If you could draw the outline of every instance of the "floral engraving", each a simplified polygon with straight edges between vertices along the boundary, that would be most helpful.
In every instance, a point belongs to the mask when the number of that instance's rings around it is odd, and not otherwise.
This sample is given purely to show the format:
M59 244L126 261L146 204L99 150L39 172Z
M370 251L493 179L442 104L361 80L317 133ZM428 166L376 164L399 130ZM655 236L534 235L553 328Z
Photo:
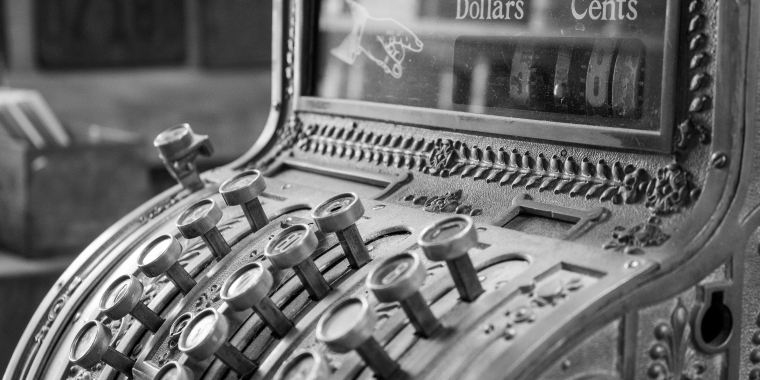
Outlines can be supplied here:
M403 201L410 202L416 205L423 207L423 210L434 213L444 213L467 214L473 216L482 215L482 209L475 209L470 205L462 204L462 196L463 192L461 189L452 192L448 192L439 196L428 196L422 195L416 196L412 194L406 196L402 198Z
M701 380L703 375L706 371L706 362L699 358L694 350L689 344L689 338L691 330L688 320L688 311L679 297L676 306L672 312L669 322L662 322L657 325L654 330L655 341L650 348L649 355L652 360L648 368L647 374L649 378L659 380Z
M646 207L653 213L659 215L679 212L681 209L689 204L699 196L699 191L693 183L692 175L675 162L657 170L655 176L650 181L646 189Z
M661 220L654 216L652 216L644 223L627 228L620 226L615 227L612 233L612 239L602 247L606 249L621 250L628 254L640 253L640 247L660 246L669 239L670 235L664 233L661 229Z

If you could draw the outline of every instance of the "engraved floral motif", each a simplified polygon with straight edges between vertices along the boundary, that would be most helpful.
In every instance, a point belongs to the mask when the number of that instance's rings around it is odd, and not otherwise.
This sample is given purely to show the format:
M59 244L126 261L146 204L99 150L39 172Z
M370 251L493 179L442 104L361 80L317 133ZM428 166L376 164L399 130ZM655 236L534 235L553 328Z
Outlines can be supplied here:
M646 190L646 206L653 214L667 214L679 212L681 209L689 204L699 196L699 190L694 187L692 175L675 162L657 170L655 176L650 181Z
M618 226L612 231L612 239L603 246L605 249L622 250L628 254L632 254L639 253L641 247L659 246L669 239L670 235L664 233L661 229L661 220L657 217L651 215L646 222L629 228Z
M446 176L450 173L448 169L450 166L455 153L453 147L454 143L450 140L439 140L436 144L435 148L430 152L427 170L429 174L434 175Z
M422 195L416 196L412 194L403 197L402 200L407 202L411 202L416 205L423 207L423 210L434 213L446 213L467 214L473 216L482 215L482 209L475 209L470 205L463 204L461 200L463 193L461 189L452 192L448 192L439 196L428 196Z
M82 279L77 276L72 279L65 291L58 296L49 310L46 321L34 337L35 345L39 345L49 331L50 326L54 323L57 318L60 311L66 303L71 295L81 283ZM36 349L32 350L36 352Z
M92 380L98 378L93 375L102 371L103 367L103 363L98 363L90 369L86 369L76 365L72 365L70 368L66 380Z
M703 375L706 371L706 362L700 358L689 344L689 337L691 333L691 328L688 322L688 311L679 297L676 306L672 312L669 322L662 322L657 325L654 330L655 341L650 348L649 355L652 360L648 367L647 374L649 378L659 380L701 380Z
M691 119L687 119L679 125L675 137L675 144L677 149L682 150L687 150L692 144L695 136L698 141L704 144L709 143L710 139L710 131L702 125L698 125Z
M201 294L194 304L194 312L197 313L205 309L213 306L217 302L221 300L220 295L220 286L216 284L212 284L207 290L207 291Z

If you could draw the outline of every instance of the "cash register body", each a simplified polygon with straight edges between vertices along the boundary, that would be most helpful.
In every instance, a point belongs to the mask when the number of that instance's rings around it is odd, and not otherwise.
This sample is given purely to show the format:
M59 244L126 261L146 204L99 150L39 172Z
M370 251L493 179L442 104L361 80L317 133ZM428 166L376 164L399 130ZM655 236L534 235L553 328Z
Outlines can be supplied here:
M756 153L760 135L760 1L662 0L664 15L647 15L639 0L635 22L661 18L661 57L647 49L634 112L618 106L628 100L610 95L594 104L586 84L561 83L557 37L511 35L508 28L495 34L495 5L490 1L451 1L451 10L468 5L467 17L456 15L428 26L452 44L450 76L441 75L435 99L398 96L426 69L413 67L442 42L430 40L404 20L412 18L401 1L396 19L372 13L379 7L347 1L339 13L349 16L325 22L328 1L278 1L274 2L273 83L271 114L261 137L246 155L229 165L202 174L203 188L189 191L177 185L126 216L89 246L50 291L28 326L5 375L5 379L104 379L122 376L109 366L79 367L68 360L69 347L81 325L97 319L113 331L112 347L136 359L135 378L151 378L162 365L175 360L190 368L198 379L236 378L220 360L195 361L178 350L170 329L176 320L209 307L229 313L232 327L230 341L259 366L252 378L270 379L298 349L314 348L328 359L336 378L371 378L371 372L354 353L336 354L314 338L317 321L329 306L348 295L369 295L363 279L382 258L406 251L421 253L417 238L425 226L452 215L470 215L478 227L478 246L469 252L485 292L473 302L460 301L445 266L425 260L428 276L421 292L444 327L427 339L416 335L399 307L369 298L381 318L374 335L408 377L426 379L760 379L760 307L759 256L760 157ZM314 302L289 274L281 274L271 298L294 322L296 328L281 339L272 336L253 313L231 313L219 293L225 279L242 264L262 260L267 241L291 224L311 224L310 210L329 197L348 191L357 192L367 212L356 223L373 260L361 269L348 268L336 238L322 234L314 259L333 288L326 298ZM166 320L154 335L129 316L117 321L105 317L98 308L99 297L115 278L135 274L145 285L142 301ZM139 249L163 232L177 236L184 249L180 262L199 283L184 296L165 277L147 278L138 268ZM175 221L188 206L210 196L225 212L218 228L231 246L231 253L217 263L201 239L185 239L176 232ZM220 184L243 170L255 168L264 173L268 187L260 199L270 224L252 233L239 206L226 206L218 193ZM515 66L541 51L554 57L550 75L541 76L540 59L525 68L526 81L515 83ZM574 1L572 13L579 25L604 12L589 1ZM604 65L603 46L579 36L577 45ZM620 37L612 31L616 55L628 38L643 40L648 49L647 34ZM458 21L479 22L480 32L461 37ZM373 33L371 22L392 23L393 34ZM510 67L500 83L498 68ZM603 92L621 84L602 83ZM617 81L610 72L601 80ZM511 57L492 58L508 51Z

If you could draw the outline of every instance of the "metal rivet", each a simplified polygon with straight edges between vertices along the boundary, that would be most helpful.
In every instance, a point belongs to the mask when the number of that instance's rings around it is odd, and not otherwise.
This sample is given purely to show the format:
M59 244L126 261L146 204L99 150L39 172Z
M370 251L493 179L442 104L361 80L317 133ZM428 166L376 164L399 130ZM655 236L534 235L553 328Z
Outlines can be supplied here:
M710 161L713 167L717 168L718 169L724 168L727 164L728 162L728 158L726 154L721 152L716 152L711 156L711 160Z

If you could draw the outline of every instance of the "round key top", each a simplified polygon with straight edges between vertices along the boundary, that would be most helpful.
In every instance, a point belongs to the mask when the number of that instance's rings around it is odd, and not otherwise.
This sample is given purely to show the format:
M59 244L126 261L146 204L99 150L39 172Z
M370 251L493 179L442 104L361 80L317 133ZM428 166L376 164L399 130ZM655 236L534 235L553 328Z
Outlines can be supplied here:
M439 221L425 228L421 233L418 239L418 244L422 249L427 258L432 261L445 261L462 300L469 302L474 300L484 291L479 281L476 271L468 254L469 250L477 246L478 239L473 220L469 217L457 215Z
M213 153L213 149L207 136L195 134L189 124L178 124L160 133L154 140L154 146L158 149L160 157L166 168L175 180L186 189L193 191L204 188L204 183L200 177L195 162L198 156L209 156Z
M179 216L176 225L180 232L185 238L189 239L201 237L212 252L216 259L220 260L226 256L231 250L229 245L221 234L217 226L223 215L222 211L214 201L210 199L204 199L192 205Z
M419 291L425 280L427 273L418 255L405 252L387 259L373 269L367 277L367 286L380 302L399 302L418 334L424 337L430 337L441 326L440 322L436 319L425 300Z
M152 332L157 332L165 320L159 316L152 310L147 307L141 300L144 289L142 283L135 277L131 275L123 275L118 278L107 288L102 297L99 304L99 308L105 315L111 319L116 320L123 318L128 314L132 316Z
M307 349L297 353L280 368L275 377L275 380L328 380L332 372L330 368L320 353L313 349Z
M364 214L364 208L358 196L354 193L345 193L333 197L327 200L316 207L312 213L312 217L315 223L321 232L326 234L331 233L336 233L342 247L351 267L355 269L359 269L371 260L368 251L358 230L355 224Z
M229 304L233 310L239 311L251 308L269 327L275 336L283 337L293 328L293 324L273 302L268 296L273 286L273 277L266 268L259 263L253 263L244 266L235 272L224 282L220 294L222 299Z
M388 379L399 369L399 365L391 359L387 353L372 335L377 319L375 312L370 307L365 297L351 297L331 306L320 319L317 326L316 338L327 345L330 349L339 353L344 353L352 350L356 351L380 379Z
M182 154L183 152L191 147L193 142L193 131L189 124L179 124L169 128L160 133L154 140L154 145L159 151L162 157L171 160L178 158L177 156Z
M318 300L324 298L329 292L331 288L315 264L311 256L318 244L318 240L316 236L307 225L293 225L280 233L269 242L265 250L265 255L276 269L284 269L293 268L296 274L310 295L312 299Z
M98 321L89 321L81 328L75 337L70 350L69 357L71 362L84 368L90 368L101 361L115 369L130 378L132 378L132 371L135 361L123 354L110 347L112 336L111 330Z
M194 380L194 376L191 370L175 361L172 361L165 364L156 374L153 378L153 380Z
M145 275L151 278L164 274L179 288L181 292L185 295L196 285L195 281L187 272L178 261L182 252L182 247L178 240L169 234L165 234L156 238L145 246L138 259L138 266Z
M266 188L266 184L264 178L258 170L249 170L235 176L223 183L220 187L220 193L228 206L240 205L254 233L269 223L268 217L264 211L258 197L263 193Z
M227 341L229 334L229 323L225 317L215 309L208 308L201 311L193 318L181 334L178 344L178 349L197 361L203 361L214 355L240 375L244 375L256 370L257 366L240 351Z

